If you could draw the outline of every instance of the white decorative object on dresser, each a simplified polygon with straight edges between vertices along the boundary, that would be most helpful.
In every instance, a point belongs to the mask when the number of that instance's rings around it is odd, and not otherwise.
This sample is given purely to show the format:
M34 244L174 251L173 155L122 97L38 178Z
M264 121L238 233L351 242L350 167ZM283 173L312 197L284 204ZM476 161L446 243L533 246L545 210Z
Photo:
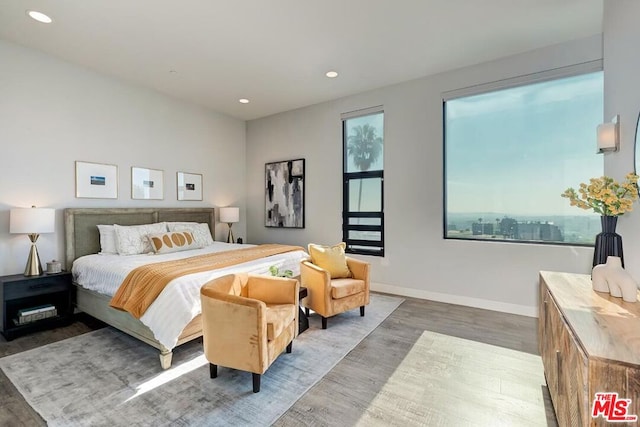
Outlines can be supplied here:
M629 303L608 294L593 292L590 275L542 271L540 276L539 331L539 346L549 390L559 426L592 426L608 424L601 414L592 418L592 405L597 393L617 393L618 399L631 399L626 408L629 415L640 415L640 304Z
M592 268L592 286L595 291L609 293L615 297L620 297L627 302L637 302L637 285L635 281L627 271L622 266L621 258L616 256L608 256L606 264L599 264Z

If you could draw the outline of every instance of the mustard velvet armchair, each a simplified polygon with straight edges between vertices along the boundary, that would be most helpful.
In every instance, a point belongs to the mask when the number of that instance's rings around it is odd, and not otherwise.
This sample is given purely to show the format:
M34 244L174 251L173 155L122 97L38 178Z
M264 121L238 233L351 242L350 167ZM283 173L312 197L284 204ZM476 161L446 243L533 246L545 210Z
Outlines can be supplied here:
M253 393L259 392L261 376L285 349L287 353L291 353L293 339L298 335L298 325L299 283L296 279L244 274L232 274L215 279L205 284L201 289L203 335L204 354L210 365L210 378L216 378L218 366L226 367L251 372L253 376Z
M308 288L308 295L301 303L306 309L307 316L310 308L322 317L322 328L327 329L327 318L355 308L360 306L360 315L365 316L365 307L370 301L369 291L370 287L370 267L369 263L346 257L346 262L352 276L351 278L340 278L332 279L329 272L307 260L301 262L301 286Z

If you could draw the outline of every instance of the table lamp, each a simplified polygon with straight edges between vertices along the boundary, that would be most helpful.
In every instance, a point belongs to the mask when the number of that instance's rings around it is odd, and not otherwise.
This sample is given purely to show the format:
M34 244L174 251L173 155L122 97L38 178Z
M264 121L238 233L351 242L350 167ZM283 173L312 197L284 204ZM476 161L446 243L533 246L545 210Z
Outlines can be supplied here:
M227 241L227 243L234 243L234 238L232 232L232 224L238 222L239 222L239 207L224 207L220 209L220 221L228 223L229 231Z
M36 243L40 233L50 233L54 232L55 218L55 209L47 208L37 208L34 206L31 208L15 208L10 210L10 233L15 234L27 234L31 242L31 247L24 274L26 276L34 276L41 275L43 271L37 250Z

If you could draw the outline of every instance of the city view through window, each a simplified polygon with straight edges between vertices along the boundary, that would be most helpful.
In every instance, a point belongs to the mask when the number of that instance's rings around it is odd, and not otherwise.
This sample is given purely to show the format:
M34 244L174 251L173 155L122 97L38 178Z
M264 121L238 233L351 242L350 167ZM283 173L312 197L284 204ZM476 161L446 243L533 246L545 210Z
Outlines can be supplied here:
M593 244L596 234L601 231L600 216L571 206L560 194L568 187L577 188L580 183L603 174L603 157L596 155L596 126L603 121L603 72L595 72L445 101L445 238L451 238L574 244Z

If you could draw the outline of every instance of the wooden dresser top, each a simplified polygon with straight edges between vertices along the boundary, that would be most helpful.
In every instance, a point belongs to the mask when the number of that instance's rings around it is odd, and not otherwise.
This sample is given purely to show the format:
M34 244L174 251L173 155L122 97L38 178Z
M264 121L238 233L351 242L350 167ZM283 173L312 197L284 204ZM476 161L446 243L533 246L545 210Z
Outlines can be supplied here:
M588 357L619 361L626 364L635 365L640 365L640 302L629 303L608 294L593 291L590 275L540 271L540 277L550 292L577 340L580 344Z

